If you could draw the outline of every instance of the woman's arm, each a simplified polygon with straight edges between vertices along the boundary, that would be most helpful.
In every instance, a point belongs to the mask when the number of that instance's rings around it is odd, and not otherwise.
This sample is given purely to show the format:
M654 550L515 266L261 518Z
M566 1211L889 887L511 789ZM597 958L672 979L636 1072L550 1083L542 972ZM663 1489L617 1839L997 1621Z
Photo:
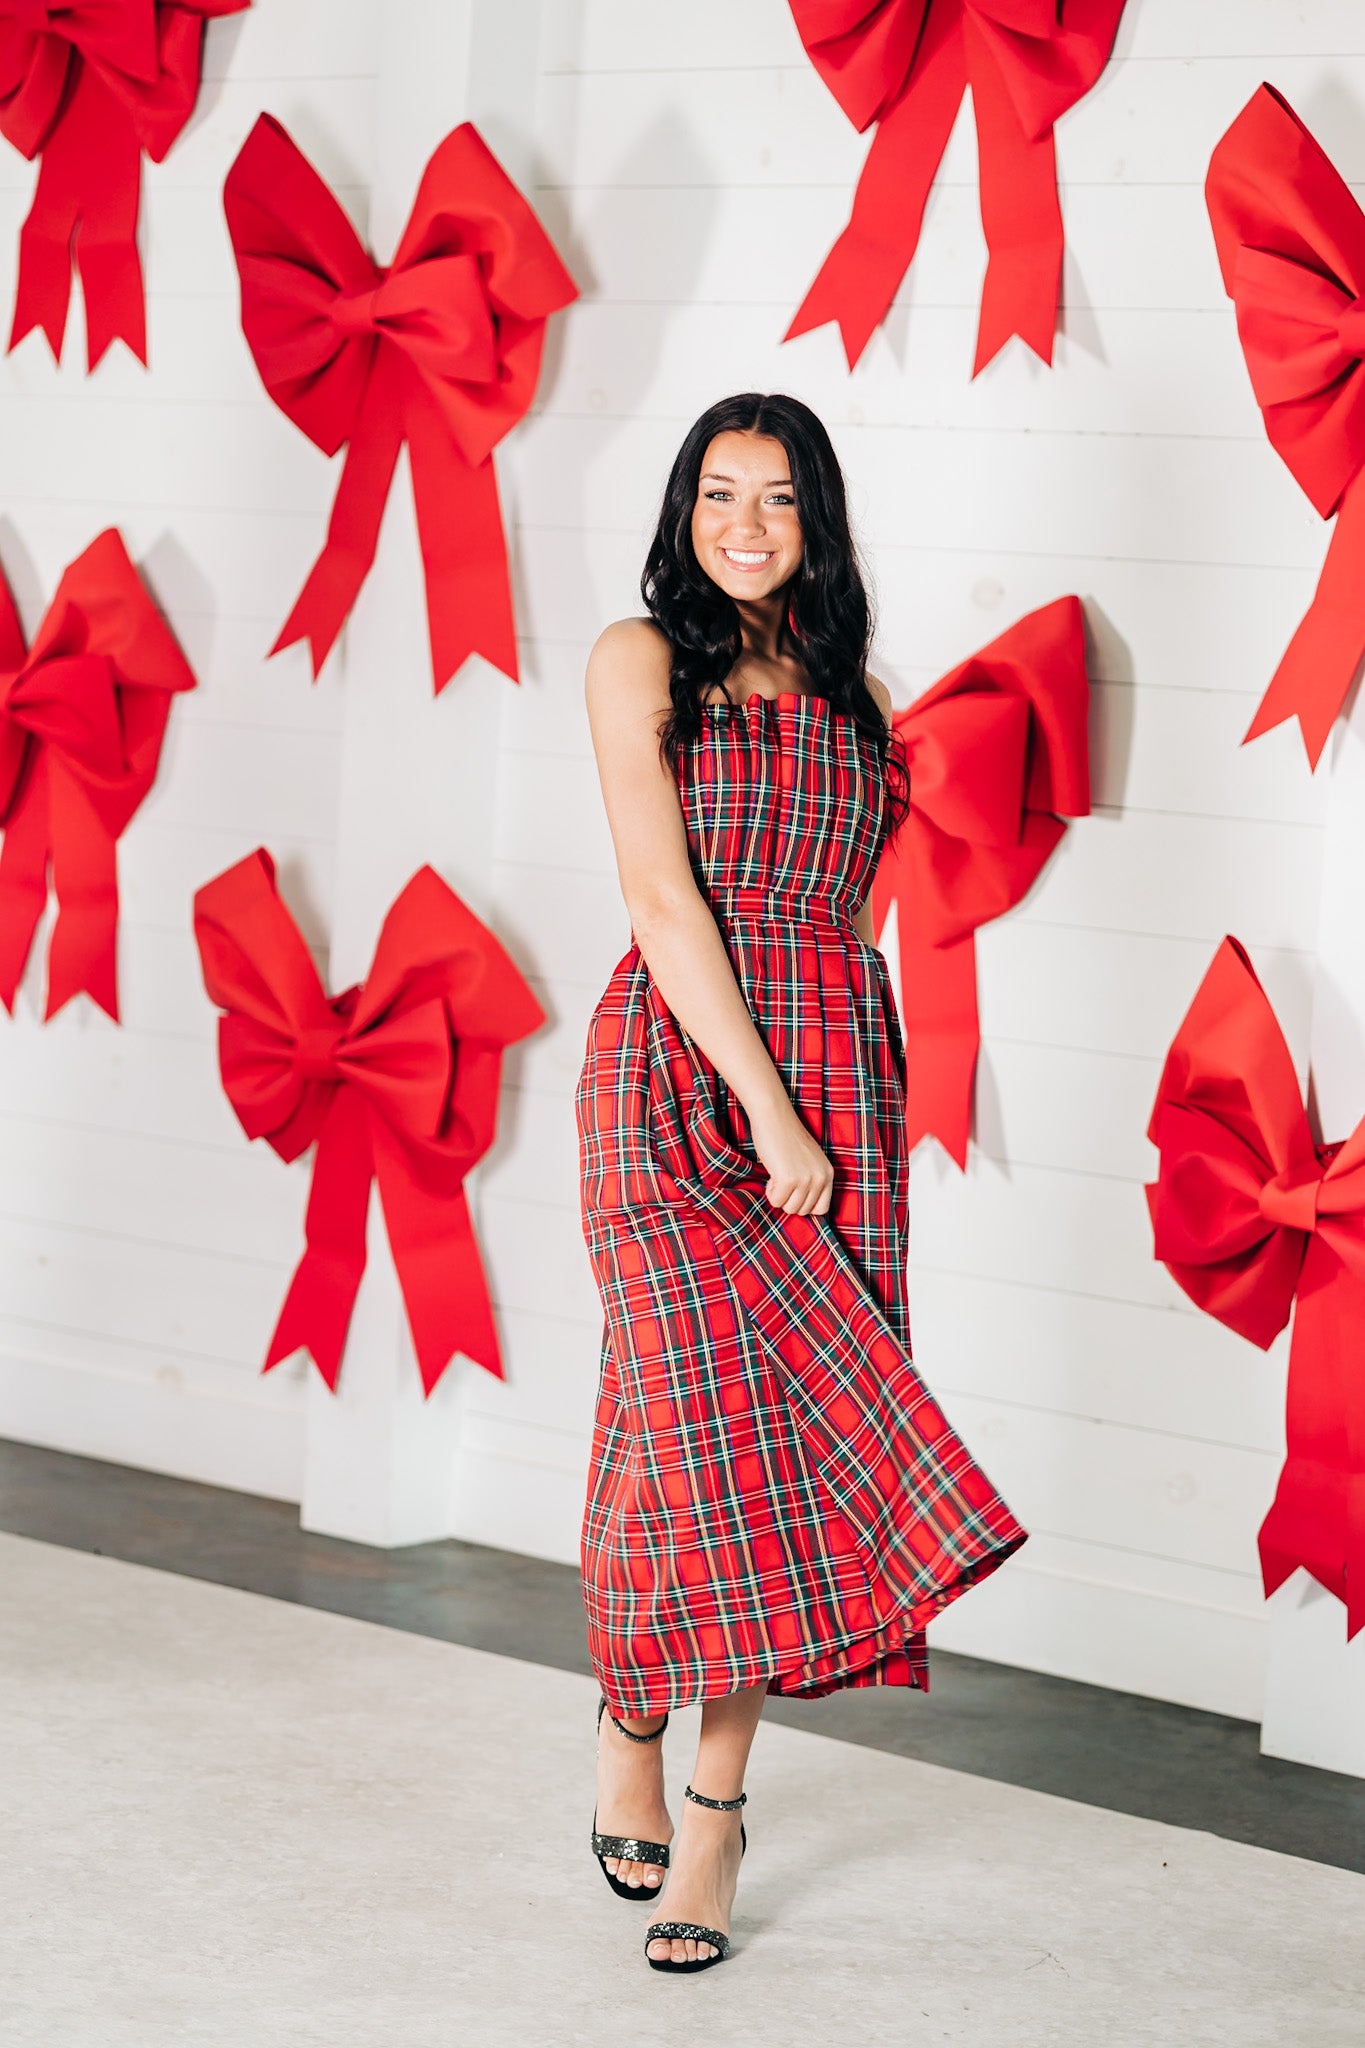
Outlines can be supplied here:
M678 788L658 749L658 724L669 706L669 646L650 621L626 619L607 629L593 648L587 669L586 699L602 790L634 938L671 1013L731 1088L748 1115L756 1152L769 1171L768 1200L791 1214L827 1212L833 1177L829 1160L802 1122L749 1012L719 928L693 877Z

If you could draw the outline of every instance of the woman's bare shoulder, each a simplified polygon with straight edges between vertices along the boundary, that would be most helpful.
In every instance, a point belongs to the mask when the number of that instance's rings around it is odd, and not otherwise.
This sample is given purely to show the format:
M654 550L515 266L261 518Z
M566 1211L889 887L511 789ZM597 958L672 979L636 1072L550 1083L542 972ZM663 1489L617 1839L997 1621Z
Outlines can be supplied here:
M656 672L661 668L666 675L670 664L670 649L668 640L653 620L646 617L618 619L603 630L594 644L589 659L589 667L630 668L638 671L642 664Z
M668 703L671 660L669 642L653 620L639 617L618 620L602 630L588 658L585 685L588 703L633 703L644 709Z
M880 708L887 726L891 725L893 714L892 700L889 688L869 671L866 676L868 686Z

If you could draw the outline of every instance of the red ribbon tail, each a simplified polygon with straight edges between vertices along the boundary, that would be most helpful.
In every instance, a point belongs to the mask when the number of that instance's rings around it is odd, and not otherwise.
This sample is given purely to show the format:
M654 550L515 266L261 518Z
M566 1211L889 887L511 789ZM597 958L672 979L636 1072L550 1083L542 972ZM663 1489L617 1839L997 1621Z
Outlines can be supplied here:
M1344 1570L1348 1642L1365 1627L1365 1372L1360 1371L1360 1326L1351 1332L1354 1341L1344 1355L1340 1392L1344 1422L1344 1445L1346 1468L1344 1478L1345 1557Z
M55 359L60 362L71 293L72 243L79 207L79 192L71 183L70 165L63 161L60 124L42 155L32 204L20 231L16 295L7 351L12 351L34 328L43 331Z
M293 1278L273 1334L263 1369L267 1371L300 1349L308 1350L328 1387L335 1392L354 1303L366 1263L368 1206L373 1163L366 1112L347 1087L337 1089L318 1139L306 1219L306 1249Z
M1365 1588L1352 1588L1351 1549L1361 1532L1359 1505L1365 1473L1360 1462L1365 1443L1351 1411L1365 1408L1365 1399L1352 1393L1365 1327L1365 1283L1315 1237L1306 1255L1299 1288L1290 1352L1286 1416L1286 1456L1274 1499L1257 1538L1267 1598L1300 1567L1328 1591L1346 1603L1354 1590L1354 1613L1348 1604L1348 1638L1365 1622Z
M1017 334L1044 362L1051 365L1060 294L1065 243L1056 175L1055 147L1052 130L1034 141L1026 134L994 62L984 56L970 68L979 150L979 188L982 220L989 253L980 309L974 376Z
M1244 744L1292 717L1298 718L1311 768L1315 768L1349 692L1365 648L1365 474L1356 476L1343 498L1313 600L1283 656L1245 737Z
M128 112L91 65L78 59L80 76L44 151L33 205L21 231L19 281L9 348L35 327L41 328L59 361L69 307L73 252L84 290L88 366L93 370L115 338L123 339L141 362L146 362L145 295L136 238L140 195L141 144Z
M853 368L892 302L917 250L926 203L965 90L966 76L960 20L944 9L932 10L906 93L878 126L856 188L849 223L837 239L782 339L789 340L832 321L838 323L849 368Z
M80 197L80 218L75 241L75 257L82 281L86 317L88 366L92 371L115 339L122 339L141 363L146 363L145 295L137 241L141 170L141 143L127 111L89 65L84 68L62 129L69 132L72 165Z
M141 145L129 117L102 86L103 119L88 119L80 134L82 193L81 216L75 239L75 257L82 281L86 318L88 367L93 370L116 338L123 341L144 366L147 360L145 289L137 242L141 176Z
M47 873L50 850L48 811L48 770L41 758L35 765L6 826L0 856L0 1000L12 1015L18 990L29 956L35 932L46 907L48 891Z
M272 655L301 640L308 640L314 679L330 653L374 561L383 514L403 438L403 418L393 382L376 370L370 379L347 451L329 522L326 542L270 651Z
M897 908L900 954L901 1008L906 1050L907 1084L907 1145L912 1149L926 1136L936 1137L960 1169L966 1170L974 1081L980 1043L976 990L975 941L973 933L936 947L914 932L911 907L902 897Z
M80 789L59 775L50 786L52 884L58 908L49 948L46 1017L51 1020L77 993L85 993L117 1023L117 941L118 907L116 842Z
M456 1354L466 1355L498 1379L504 1375L487 1282L464 1191L435 1194L420 1186L402 1149L377 1136L376 1158L384 1217L425 1394L430 1395Z
M1345 1591L1347 1614L1347 1638L1348 1642L1365 1627L1365 1447L1357 1447L1348 1483L1346 1510L1347 1516L1347 1552L1345 1572Z
M473 652L479 654L513 680L519 680L518 655L506 543L493 459L471 466L449 440L448 430L433 407L416 412L408 436L410 467L425 579L434 687L439 694Z

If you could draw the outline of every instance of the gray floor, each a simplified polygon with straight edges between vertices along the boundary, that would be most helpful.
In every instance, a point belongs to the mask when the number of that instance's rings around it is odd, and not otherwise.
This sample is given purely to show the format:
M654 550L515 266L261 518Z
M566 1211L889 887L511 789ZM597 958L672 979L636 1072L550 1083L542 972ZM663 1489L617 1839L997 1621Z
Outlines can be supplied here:
M1354 1870L1365 1871L1365 1783L1260 1757L1254 1725L936 1651L929 1698L864 1690L813 1703L769 1702L769 1720L840 1741ZM579 1674L589 1671L576 1573L566 1568L467 1544L439 1543L387 1553L302 1533L292 1507L0 1440L0 1529L68 1547L107 1555Z
M750 1842L734 1924L735 1958L698 1979L657 1977L643 1964L641 1912L612 1898L588 1856L595 1690L584 1677L160 1571L4 1535L0 1540L0 1748L7 1775L0 1903L5 2048L574 2048L574 2044L951 2043L982 2048L1360 2048L1365 1880L1354 1874L774 1725L762 1729L749 1778ZM669 1736L670 1785L676 1797L693 1716Z

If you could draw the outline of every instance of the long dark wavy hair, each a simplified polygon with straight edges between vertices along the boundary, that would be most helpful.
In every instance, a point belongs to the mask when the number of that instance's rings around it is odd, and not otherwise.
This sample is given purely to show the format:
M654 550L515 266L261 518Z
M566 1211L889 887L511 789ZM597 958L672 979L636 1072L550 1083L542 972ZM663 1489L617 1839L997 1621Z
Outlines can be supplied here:
M873 626L872 609L849 518L844 477L824 424L808 406L786 394L742 393L713 403L690 428L673 463L641 581L642 600L671 647L671 709L660 729L660 750L676 775L685 745L701 731L703 700L712 685L724 689L741 653L741 624L737 605L701 568L692 545L691 528L705 453L715 436L728 431L751 432L778 440L786 453L803 540L801 563L786 589L785 651L800 659L814 691L869 732L877 742L885 776L884 837L899 829L909 811L909 773L900 736L889 732L866 678Z

